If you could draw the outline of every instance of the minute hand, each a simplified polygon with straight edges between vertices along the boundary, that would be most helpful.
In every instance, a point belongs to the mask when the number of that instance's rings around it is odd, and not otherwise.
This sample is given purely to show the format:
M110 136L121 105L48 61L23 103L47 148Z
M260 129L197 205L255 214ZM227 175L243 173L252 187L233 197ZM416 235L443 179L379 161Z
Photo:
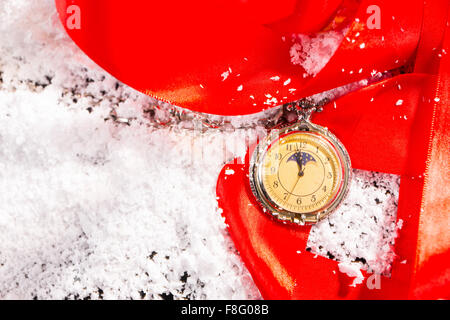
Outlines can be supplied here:
M303 160L303 155L300 149L299 154L299 156L297 158L297 162L299 166L299 172L298 174L300 177L304 175Z
M297 186L300 180L300 179L304 174L304 169L302 164L303 162L303 158L301 150L300 150L296 158L296 161L299 167L299 170L296 182L295 182L293 187L291 191L290 191L286 200L286 202L288 202L290 197Z

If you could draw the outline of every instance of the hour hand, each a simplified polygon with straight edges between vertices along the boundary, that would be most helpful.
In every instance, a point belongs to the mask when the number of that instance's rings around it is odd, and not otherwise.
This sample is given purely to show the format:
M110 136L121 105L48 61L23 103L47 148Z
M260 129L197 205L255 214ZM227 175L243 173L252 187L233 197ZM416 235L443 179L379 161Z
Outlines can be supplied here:
M298 174L300 177L304 175L303 160L302 154L303 153L299 152L297 158L297 163L299 167L299 172Z

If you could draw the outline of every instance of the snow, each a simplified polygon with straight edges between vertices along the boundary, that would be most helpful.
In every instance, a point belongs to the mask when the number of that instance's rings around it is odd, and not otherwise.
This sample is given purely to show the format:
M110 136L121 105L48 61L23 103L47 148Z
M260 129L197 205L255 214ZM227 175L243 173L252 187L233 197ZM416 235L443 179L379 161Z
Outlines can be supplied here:
M229 169L225 170L225 175L232 175L236 172L232 169Z
M223 81L225 81L228 77L230 75L231 71L227 70L229 71L226 71L221 74L222 80Z
M264 130L260 125L262 120L276 113L278 108L247 117L210 117L211 121L221 120L226 130L206 129L194 130L200 123L191 113L181 113L181 122L174 121L173 107L136 92L102 70L81 52L65 34L57 18L53 1L2 0L0 6L0 188L0 299L16 298L21 299L168 299L259 299L260 295L228 235L215 194L216 180L224 162L245 153L245 140L254 141ZM355 170L350 195L339 211L312 229L308 245L315 254L334 257L343 263L357 263L363 268L387 273L393 257L392 244L396 234L395 217L399 177ZM310 53L299 55L299 61L311 74L316 70L312 63L319 52L324 62L339 38L334 35L324 48L313 38L303 45ZM232 72L222 74L223 81Z
M394 175L376 173L360 170L354 170L349 194L341 207L335 212L312 228L307 244L312 252L347 263L359 261L363 269L380 274L389 275L391 264L395 257L393 246L397 234L396 213L399 185L399 178Z
M339 32L333 31L329 31L313 35L295 34L292 38L293 44L290 49L291 62L295 65L299 65L303 67L307 75L314 76L325 66L338 48L344 37L346 31Z
M87 297L96 298L98 289L102 290L104 298L140 298L140 291L155 299L168 290L176 295L192 298L254 298L259 296L247 274L231 247L222 218L217 213L214 186L223 161L219 152L204 150L203 158L192 159L192 151L185 147L196 143L193 136L167 128L150 129L137 123L119 127L103 120L107 112L100 107L92 111L67 109L57 102L60 92L50 87L38 93L21 90L0 93L1 109L0 117L2 142L0 183L1 205L0 225L1 261L0 273L2 298L44 298ZM205 146L219 145L230 138L210 131L202 136ZM189 276L185 284L181 279L185 273Z
M283 85L286 86L291 83L291 79L290 78L286 80L283 82Z
M360 269L360 267L358 263L346 263L342 262L338 264L339 271L346 274L350 277L355 278L350 286L356 287L355 286L362 283L364 279L364 277Z

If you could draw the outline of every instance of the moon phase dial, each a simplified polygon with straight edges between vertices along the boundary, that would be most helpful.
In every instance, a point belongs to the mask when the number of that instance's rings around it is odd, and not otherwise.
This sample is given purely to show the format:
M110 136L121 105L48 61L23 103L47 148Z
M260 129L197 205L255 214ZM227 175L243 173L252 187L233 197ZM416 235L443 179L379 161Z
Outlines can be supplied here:
M274 130L266 139L258 145L252 157L252 162L250 168L250 181L253 193L264 208L269 210L278 219L300 224L317 222L333 211L340 203L347 192L350 175L350 160L347 152L339 140L326 129L308 122L304 121L298 124L279 130Z

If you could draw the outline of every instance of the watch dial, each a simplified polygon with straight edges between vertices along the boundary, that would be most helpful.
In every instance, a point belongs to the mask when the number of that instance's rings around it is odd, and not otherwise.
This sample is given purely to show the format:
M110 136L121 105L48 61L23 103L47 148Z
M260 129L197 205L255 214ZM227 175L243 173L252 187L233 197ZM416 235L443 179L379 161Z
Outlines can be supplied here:
M259 177L266 194L271 201L284 210L301 214L319 211L327 207L336 197L342 184L343 174L342 162L336 149L327 138L318 133L297 131L284 135L270 145L259 163Z

